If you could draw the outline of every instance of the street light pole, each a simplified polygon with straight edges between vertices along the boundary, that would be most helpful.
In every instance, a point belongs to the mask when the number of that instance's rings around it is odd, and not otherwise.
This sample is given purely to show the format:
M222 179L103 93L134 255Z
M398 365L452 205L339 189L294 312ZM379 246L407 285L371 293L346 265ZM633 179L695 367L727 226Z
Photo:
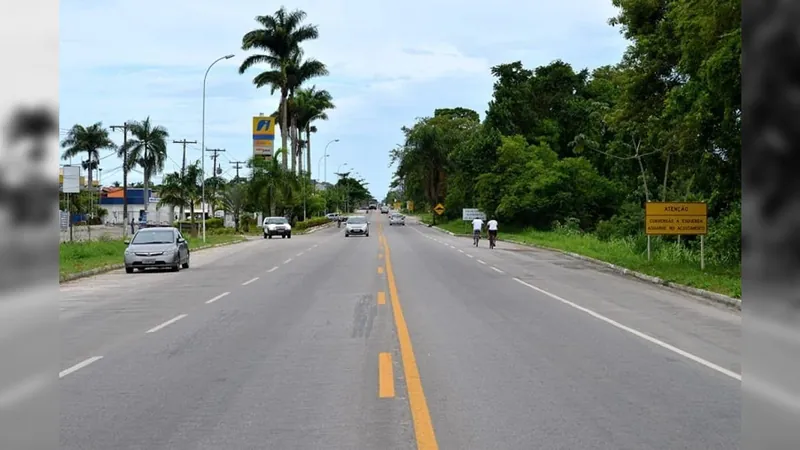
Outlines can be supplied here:
M338 142L339 142L339 139L335 139L328 142L325 147L324 152L323 152L326 158L325 159L325 165L324 182L327 183L327 165L328 147L331 143Z
M229 59L234 57L233 53L219 58L209 65L205 73L203 82L202 105L202 126L201 151L202 155L201 160L201 182L202 180L201 207L203 216L202 229L202 237L204 244L206 241L206 212L205 189L205 143L204 139L205 135L205 115L206 93L206 83L208 74L211 68L218 62L224 59Z

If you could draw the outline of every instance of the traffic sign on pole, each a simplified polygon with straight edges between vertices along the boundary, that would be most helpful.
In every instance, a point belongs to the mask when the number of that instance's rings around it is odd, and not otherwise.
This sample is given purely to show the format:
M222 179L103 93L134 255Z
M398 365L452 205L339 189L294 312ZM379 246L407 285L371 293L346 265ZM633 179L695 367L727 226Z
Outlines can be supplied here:
M435 211L437 215L441 215L444 213L445 209L445 207L440 203L434 207L434 213Z

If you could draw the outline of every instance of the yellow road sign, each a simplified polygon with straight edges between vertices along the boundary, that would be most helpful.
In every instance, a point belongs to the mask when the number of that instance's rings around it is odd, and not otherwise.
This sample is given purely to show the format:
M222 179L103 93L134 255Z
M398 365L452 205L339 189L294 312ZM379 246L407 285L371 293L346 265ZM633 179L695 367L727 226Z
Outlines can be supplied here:
M394 205L393 204L395 210L400 210L401 208L401 202L395 202Z
M435 211L437 215L442 215L445 210L445 207L440 203L434 207L434 213Z
M707 218L707 204L698 202L647 202L646 207L645 227L647 235L704 235L708 233Z

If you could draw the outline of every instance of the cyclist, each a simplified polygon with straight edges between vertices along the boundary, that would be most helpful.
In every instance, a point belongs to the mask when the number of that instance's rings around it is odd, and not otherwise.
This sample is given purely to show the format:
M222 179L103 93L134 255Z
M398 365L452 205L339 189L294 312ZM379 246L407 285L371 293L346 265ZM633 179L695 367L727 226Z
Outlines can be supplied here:
M498 230L498 224L497 220L493 217L487 222L487 227L489 238L490 245L490 249L495 247Z
M484 223L484 222L480 217L473 219L472 224L473 228L473 232L474 246L478 247L478 243L481 235L481 233Z

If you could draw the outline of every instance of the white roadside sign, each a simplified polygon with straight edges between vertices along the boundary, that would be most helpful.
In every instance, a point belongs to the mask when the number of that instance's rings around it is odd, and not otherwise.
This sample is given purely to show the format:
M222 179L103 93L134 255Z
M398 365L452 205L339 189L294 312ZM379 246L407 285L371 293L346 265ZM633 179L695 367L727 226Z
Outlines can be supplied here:
M479 217L481 220L486 220L486 215L477 208L462 208L462 220L467 221L471 221Z

